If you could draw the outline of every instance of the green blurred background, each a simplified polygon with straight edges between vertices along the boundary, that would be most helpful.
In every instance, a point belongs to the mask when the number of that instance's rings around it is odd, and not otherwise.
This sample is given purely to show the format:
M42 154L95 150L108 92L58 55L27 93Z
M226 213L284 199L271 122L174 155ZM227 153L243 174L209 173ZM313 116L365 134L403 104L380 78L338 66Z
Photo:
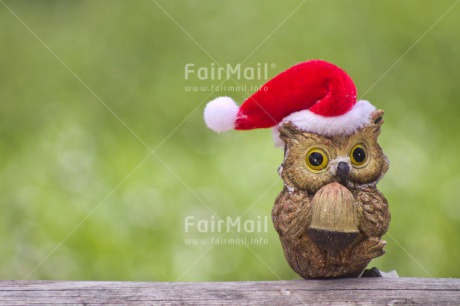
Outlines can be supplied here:
M460 102L460 4L450 9L457 1L405 0L382 1L346 0L322 1L168 1L164 0L122 1L2 1L0 7L0 278L5 279L45 279L187 281L268 280L298 278L285 261L277 235L270 222L266 233L200 233L195 229L185 233L184 220L187 216L207 220L242 216L242 220L256 220L270 215L274 199L283 186L276 169L282 160L282 151L273 147L270 130L216 134L205 128L201 114L206 102L219 95L230 95L241 102L253 92L185 91L185 85L220 85L218 80L184 79L184 68L187 63L208 67L213 63L253 67L260 63L270 63L269 78L298 62L320 57L341 66L355 81L360 96L387 112L380 141L391 162L390 170L378 187L388 198L393 218L387 240L387 254L370 264L386 271L396 269L402 277L460 277L460 167L459 156ZM185 239L206 239L217 238L261 238L268 242L260 245L187 245ZM265 81L240 79L236 83L257 86ZM233 80L224 81L223 85L236 86Z

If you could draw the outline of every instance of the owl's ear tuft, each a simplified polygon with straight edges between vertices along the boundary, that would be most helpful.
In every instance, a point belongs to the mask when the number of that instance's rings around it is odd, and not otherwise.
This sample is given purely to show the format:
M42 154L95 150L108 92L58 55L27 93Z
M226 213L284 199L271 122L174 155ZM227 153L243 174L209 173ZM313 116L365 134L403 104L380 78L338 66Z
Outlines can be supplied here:
M370 118L371 125L377 126L381 126L384 122L383 115L384 115L384 111L382 110L376 110L371 113Z
M295 126L290 122L286 122L282 124L281 124L278 129L280 135L278 136L286 143L290 138L291 140L294 136L295 135L301 133L301 131Z

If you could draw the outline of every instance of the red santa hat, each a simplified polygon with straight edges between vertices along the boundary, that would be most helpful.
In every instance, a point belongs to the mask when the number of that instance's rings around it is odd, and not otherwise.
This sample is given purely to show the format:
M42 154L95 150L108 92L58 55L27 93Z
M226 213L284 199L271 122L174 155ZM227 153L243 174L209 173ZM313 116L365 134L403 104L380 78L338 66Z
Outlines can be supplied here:
M239 107L230 97L219 97L208 103L204 112L204 119L209 128L219 133L229 130L245 130L274 127L275 143L280 146L284 144L279 138L278 127L285 122L289 121L301 130L327 136L340 135L349 135L369 122L370 115L376 108L367 101L356 101L356 89L352 80L342 69L330 63L320 60L313 60L297 64L276 76L265 84Z

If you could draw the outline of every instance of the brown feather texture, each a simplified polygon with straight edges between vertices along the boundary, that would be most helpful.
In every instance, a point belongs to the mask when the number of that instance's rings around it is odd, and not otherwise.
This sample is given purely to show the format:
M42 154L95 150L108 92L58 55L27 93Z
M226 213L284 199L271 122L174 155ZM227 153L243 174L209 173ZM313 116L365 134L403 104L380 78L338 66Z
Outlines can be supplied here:
M329 137L301 131L288 121L279 127L280 136L285 144L285 158L279 170L280 175L284 182L284 187L275 202L272 212L272 218L275 228L279 235L286 259L293 270L306 279L358 277L373 258L383 255L386 242L381 239L388 229L391 216L386 198L377 190L376 185L388 169L389 163L377 140L383 120L383 110L378 110L371 113L370 123L359 129L353 135Z

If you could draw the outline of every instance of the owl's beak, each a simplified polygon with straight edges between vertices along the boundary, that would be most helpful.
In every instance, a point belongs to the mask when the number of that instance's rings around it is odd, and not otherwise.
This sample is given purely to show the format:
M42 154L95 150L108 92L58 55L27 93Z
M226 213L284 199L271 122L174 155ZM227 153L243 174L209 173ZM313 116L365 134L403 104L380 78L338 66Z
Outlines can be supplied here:
M339 179L341 182L345 182L350 171L349 165L345 162L339 162L337 166L336 174Z

